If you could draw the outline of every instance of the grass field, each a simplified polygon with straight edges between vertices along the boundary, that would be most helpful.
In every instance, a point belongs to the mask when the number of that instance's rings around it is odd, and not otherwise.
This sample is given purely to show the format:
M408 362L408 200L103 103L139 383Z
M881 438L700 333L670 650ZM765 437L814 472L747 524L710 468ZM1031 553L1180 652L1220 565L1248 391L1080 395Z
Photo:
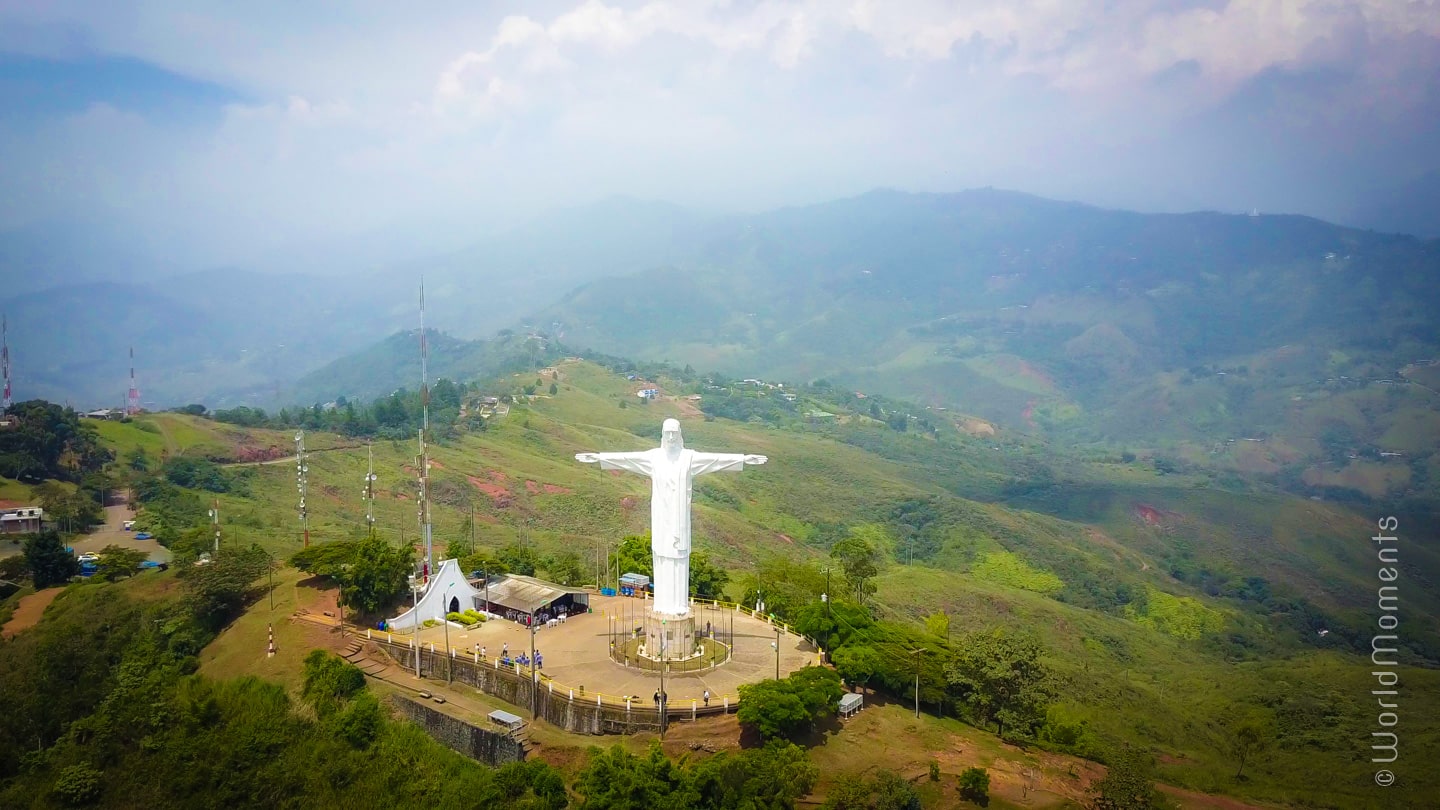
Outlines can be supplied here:
M771 464L733 475L707 477L696 489L695 543L741 580L767 556L819 560L824 550L808 543L824 526L878 523L900 530L890 515L898 503L928 503L954 525L922 566L887 561L875 601L881 615L911 622L942 609L952 617L952 632L1001 626L1040 634L1063 685L1059 711L1085 725L1088 750L1102 752L1125 740L1143 744L1160 757L1163 778L1185 788L1277 801L1337 802L1359 808L1374 800L1354 741L1366 739L1368 659L1303 641L1277 617L1171 577L1173 567L1265 578L1276 590L1300 596L1356 628L1373 620L1375 558L1367 542L1373 520L1338 506L1265 491L1233 491L1215 487L1206 473L1161 475L1145 466L1055 453L1039 440L937 440L875 427L872 434L846 434L845 428L792 430L688 416L680 402L639 403L630 380L591 364L560 364L558 394L515 406L483 432L459 435L432 447L432 490L437 558L451 543L468 550L472 507L477 546L493 549L519 540L543 555L574 550L590 568L605 545L648 526L648 481L574 462L574 452L653 447L663 418L683 417L688 447L767 454ZM281 558L301 547L293 464L241 467L250 496L221 495L222 532L232 541L258 543ZM355 536L364 530L365 449L360 446L310 456L311 542ZM415 443L382 441L372 445L379 478L375 512L381 535L395 543L417 541ZM292 684L296 666L283 655L258 663L268 603L256 608L206 652L205 672L258 671ZM1234 781L1225 727L1237 713L1254 710L1276 719L1285 736L1248 766L1249 780ZM993 493L1038 462L1043 458L1061 483L1006 504L967 500L956 493ZM1407 702L1416 754L1436 749L1434 695L1417 690ZM1090 606L1089 587L1120 582L1151 595L1139 613ZM1429 638L1425 617L1440 615L1434 595L1413 587L1406 594L1412 638ZM184 417L165 434L187 448L211 444L215 436ZM1407 571L1440 571L1434 551L1409 547ZM1418 766L1411 774L1415 790L1440 789ZM1432 670L1405 670L1404 679L1434 687ZM276 626L283 651L306 640ZM340 447L340 438L310 435L306 445ZM281 600L299 586L287 579L276 594ZM901 561L906 547L894 534L889 543ZM966 732L1000 746L988 733Z

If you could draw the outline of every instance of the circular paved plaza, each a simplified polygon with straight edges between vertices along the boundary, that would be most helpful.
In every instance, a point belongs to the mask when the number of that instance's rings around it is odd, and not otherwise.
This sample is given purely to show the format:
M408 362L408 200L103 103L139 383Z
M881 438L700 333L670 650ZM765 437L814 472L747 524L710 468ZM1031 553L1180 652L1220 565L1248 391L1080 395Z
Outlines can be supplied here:
M554 690L571 689L592 696L598 693L618 702L628 695L648 704L660 686L660 675L612 661L609 652L613 632L622 633L635 610L643 611L648 603L625 597L590 596L592 612L570 617L564 624L537 629L534 643L543 660L542 677L554 681ZM794 633L781 631L777 657L775 625L730 608L696 606L693 610L700 628L709 623L726 641L734 640L731 659L712 669L691 673L666 671L665 690L673 707L682 707L701 700L704 691L710 691L712 706L737 697L739 685L775 677L777 664L782 677L806 665L818 663L818 651L809 642ZM499 657L506 644L512 657L530 649L530 629L504 619L492 620L469 632L449 627L449 644L458 654L472 659L479 644L490 661ZM446 638L445 627L431 627L420 631L421 645L444 649Z

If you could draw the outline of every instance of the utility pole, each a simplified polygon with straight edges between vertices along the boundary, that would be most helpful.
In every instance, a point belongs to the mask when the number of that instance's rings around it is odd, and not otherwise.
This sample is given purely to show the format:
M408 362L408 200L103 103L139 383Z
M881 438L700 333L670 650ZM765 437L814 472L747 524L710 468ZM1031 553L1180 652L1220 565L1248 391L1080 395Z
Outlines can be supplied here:
M212 508L208 513L211 518L214 531L214 539L213 552L218 556L220 544L220 537L219 514L218 497L213 499Z
M780 678L780 640L782 631L778 626L775 630L776 634L776 641L771 645L775 648L776 658L775 678L778 682Z
M826 578L826 586L825 593L822 594L822 601L825 603L827 623L825 646L826 650L831 649L831 638L833 635L833 624L831 621L831 609L829 595L831 586L830 573L830 566L825 566L824 571Z
M424 573L426 583L434 567L433 554L433 538L429 499L428 478L429 467L426 441L429 428L428 410L429 402L428 375L428 343L425 328L425 307L423 277L420 286L420 340L422 383L421 393L422 415L422 426L419 433L420 453L420 516L423 529L425 562Z
M923 648L919 648L911 652L915 657L915 716L918 720L919 714L920 692L920 655L927 651Z

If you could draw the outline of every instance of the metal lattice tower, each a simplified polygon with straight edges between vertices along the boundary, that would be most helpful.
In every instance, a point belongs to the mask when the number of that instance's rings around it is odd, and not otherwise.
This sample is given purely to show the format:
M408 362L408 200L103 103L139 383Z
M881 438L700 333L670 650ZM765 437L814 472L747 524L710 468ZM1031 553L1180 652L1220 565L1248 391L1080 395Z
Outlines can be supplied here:
M304 444L304 430L296 433L295 439L296 445L296 463L297 489L299 494L298 509L298 514L302 529L303 541L305 547L309 546L308 514L306 499L308 484L308 467Z
M8 318L0 317L0 373L3 373L3 398L0 398L0 417L8 414L12 399L11 376L11 367L8 346Z
M373 445L367 443L367 472L363 494L366 500L366 521L369 534L373 539L375 528L374 505L374 484L377 479L374 471L373 454Z
M127 400L126 413L132 416L140 412L140 394L136 380L134 364L134 355L133 346L129 347L130 369L130 386L128 391Z
M428 379L428 343L425 326L425 306L423 276L420 285L420 340L422 383L421 393L422 415L422 426L419 432L420 463L419 476L419 517L422 529L424 542L424 555L423 581L428 582L429 575L434 568L433 542L428 481L429 464L428 460L427 437L429 426L428 412L429 402Z
M213 500L212 509L208 511L211 518L214 531L214 544L213 551L218 555L220 544L221 533L220 526L218 497Z

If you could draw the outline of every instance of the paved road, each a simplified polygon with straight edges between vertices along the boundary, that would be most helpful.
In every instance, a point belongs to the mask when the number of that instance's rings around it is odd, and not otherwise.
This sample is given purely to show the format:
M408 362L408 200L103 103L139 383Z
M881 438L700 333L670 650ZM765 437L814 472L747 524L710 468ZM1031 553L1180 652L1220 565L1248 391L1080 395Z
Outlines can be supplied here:
M123 530L123 521L132 519L133 515L125 503L106 507L106 525L87 535L75 537L70 544L75 548L77 555L89 552L98 552L107 546L112 544L147 552L151 560L158 562L169 562L172 556L170 550L162 546L154 540L136 540L133 532Z

